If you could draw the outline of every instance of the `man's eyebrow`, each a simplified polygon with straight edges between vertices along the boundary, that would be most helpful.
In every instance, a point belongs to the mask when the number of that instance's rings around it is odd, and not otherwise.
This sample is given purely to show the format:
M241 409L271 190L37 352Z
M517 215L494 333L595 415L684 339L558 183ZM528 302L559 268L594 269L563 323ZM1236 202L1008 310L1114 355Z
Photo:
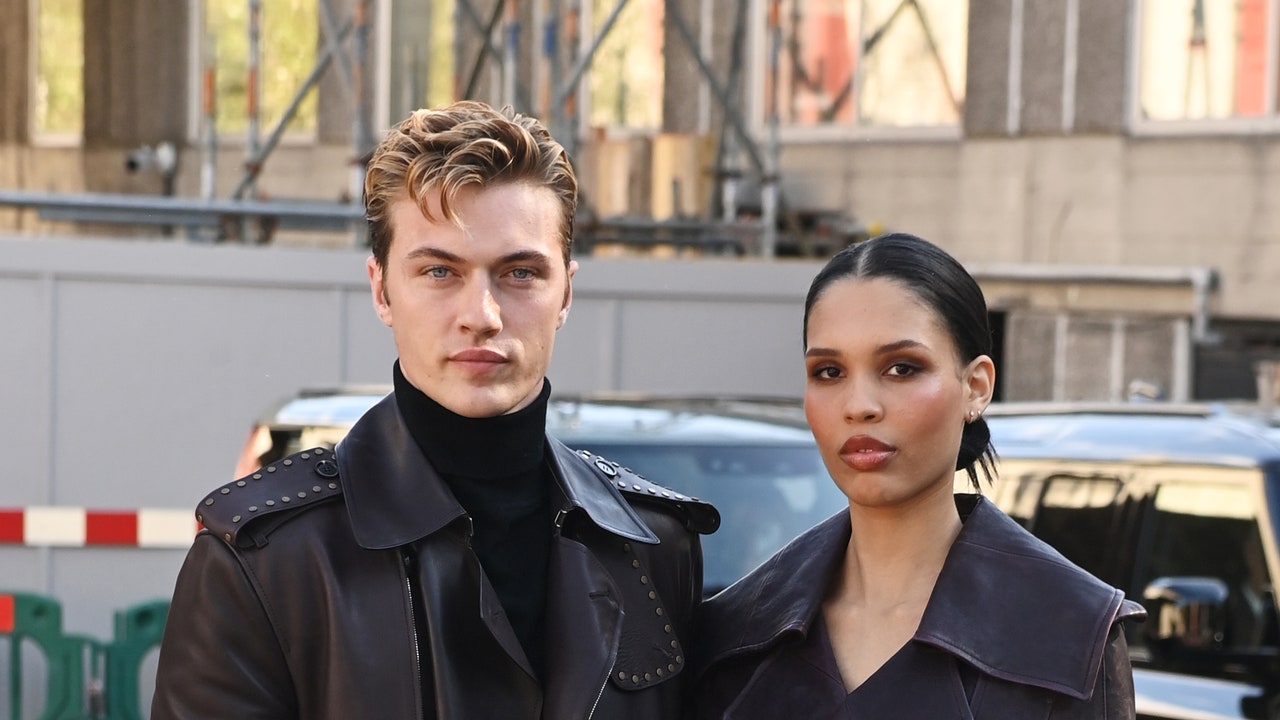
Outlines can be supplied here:
M405 260L434 259L457 264L466 263L466 259L454 253L430 245L422 245L410 250L405 256ZM520 250L501 256L498 260L498 264L508 264L518 262L525 262L549 264L552 259L546 254L536 250Z
M445 250L431 246L423 245L410 250L405 256L405 260L415 260L425 258L443 260L448 262L459 263L463 262L463 258L455 254Z

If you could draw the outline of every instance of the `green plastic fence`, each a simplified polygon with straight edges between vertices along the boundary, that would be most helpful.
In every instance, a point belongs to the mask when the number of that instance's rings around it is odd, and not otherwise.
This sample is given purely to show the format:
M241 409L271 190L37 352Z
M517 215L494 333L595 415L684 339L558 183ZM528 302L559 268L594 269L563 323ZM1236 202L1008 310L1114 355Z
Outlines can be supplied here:
M143 603L115 612L114 639L105 643L89 637L64 633L62 626L62 608L55 599L34 593L0 592L0 636L9 637L9 718L20 719L23 705L23 645L32 642L44 656L47 676L45 701L38 720L140 720L142 716L139 692L141 665L150 651L160 643L168 609L167 600Z

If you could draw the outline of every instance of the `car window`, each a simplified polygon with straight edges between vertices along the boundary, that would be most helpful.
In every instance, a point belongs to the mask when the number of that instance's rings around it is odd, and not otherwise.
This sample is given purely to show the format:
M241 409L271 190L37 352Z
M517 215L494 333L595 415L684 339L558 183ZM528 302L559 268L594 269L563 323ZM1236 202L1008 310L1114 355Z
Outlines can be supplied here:
M1207 577L1221 579L1228 589L1226 635L1222 640L1222 645L1239 650L1276 642L1276 617L1270 577L1265 561L1254 496L1246 484L1170 482L1158 487L1145 515L1142 533L1142 551L1136 570L1135 587L1141 589L1160 577Z
M583 440L574 444L627 466L652 481L713 503L721 514L720 530L702 539L704 554L704 588L709 595L731 584L805 530L847 506L847 500L830 479L815 446L629 444Z
M1112 559L1111 542L1118 518L1115 502L1120 490L1120 481L1114 478L1080 477L1069 475L1056 475L1048 478L1044 484L1036 512L1028 527L1035 535L1054 547L1072 562L1099 577L1107 577L1109 573L1108 561Z

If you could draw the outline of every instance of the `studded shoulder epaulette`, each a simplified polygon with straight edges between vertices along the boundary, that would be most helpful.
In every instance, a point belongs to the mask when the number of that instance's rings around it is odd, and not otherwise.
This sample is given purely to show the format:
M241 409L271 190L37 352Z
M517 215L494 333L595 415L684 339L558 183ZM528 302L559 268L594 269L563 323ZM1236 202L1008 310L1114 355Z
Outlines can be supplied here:
M265 544L265 533L252 532L242 538L242 533L248 526L261 527L270 520L278 521L300 509L340 496L342 491L336 459L332 450L314 448L294 454L263 467L249 475L216 489L201 502L196 511L197 520L213 534L230 544L246 547L253 544Z
M711 503L651 482L630 468L584 450L577 450L576 454L623 493L630 501L641 498L663 504L675 510L684 520L689 529L702 534L714 533L720 522L719 512Z

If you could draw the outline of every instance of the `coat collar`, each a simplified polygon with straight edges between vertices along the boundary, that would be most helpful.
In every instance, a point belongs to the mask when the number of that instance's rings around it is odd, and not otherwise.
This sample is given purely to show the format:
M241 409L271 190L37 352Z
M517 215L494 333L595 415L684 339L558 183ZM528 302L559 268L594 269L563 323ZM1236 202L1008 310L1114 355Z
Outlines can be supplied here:
M947 557L914 639L958 656L985 673L1009 681L1041 687L1082 699L1090 697L1111 625L1120 616L1124 594L1080 570L981 496L957 495L956 502L965 522ZM769 649L790 634L808 634L834 571L843 558L851 530L848 512L844 510L804 533L755 571L704 604L699 624L703 666L733 656ZM1123 613L1138 614L1141 610L1128 603Z
M348 512L358 544L369 549L384 549L411 543L436 532L466 516L464 510L414 442L392 395L388 395L360 418L336 450ZM570 506L584 511L598 527L621 537L644 543L657 543L657 538L600 472L560 442L548 437L548 463Z

